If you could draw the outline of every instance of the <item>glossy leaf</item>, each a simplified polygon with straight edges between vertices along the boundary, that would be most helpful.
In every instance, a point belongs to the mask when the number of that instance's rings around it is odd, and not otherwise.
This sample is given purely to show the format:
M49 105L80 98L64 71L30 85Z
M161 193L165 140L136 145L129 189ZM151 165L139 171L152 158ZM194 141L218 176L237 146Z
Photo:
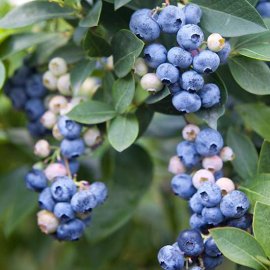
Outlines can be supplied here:
M116 10L123 6L132 1L133 0L114 0L114 4L115 10Z
M102 9L102 1L100 0L95 3L95 4L90 10L86 17L80 21L79 25L82 27L94 27L98 25Z
M169 91L168 87L163 87L165 88L160 91L156 93L150 94L150 96L145 100L146 104L153 104L160 101L165 98L169 96L170 95L170 91Z
M5 80L6 74L5 66L4 65L2 61L0 61L0 89L2 88Z
M258 174L270 174L270 165L269 167L270 161L270 142L268 141L264 141L263 145L262 145L260 154L258 164L258 169L257 167Z

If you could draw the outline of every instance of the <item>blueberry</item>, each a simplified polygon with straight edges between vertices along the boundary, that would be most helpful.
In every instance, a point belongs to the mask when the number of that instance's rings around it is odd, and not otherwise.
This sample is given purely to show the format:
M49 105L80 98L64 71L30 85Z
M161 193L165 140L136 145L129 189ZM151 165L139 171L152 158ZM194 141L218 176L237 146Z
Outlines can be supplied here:
M213 257L209 257L211 256L204 255L203 258L204 265L205 269L213 270L223 262L223 256Z
M51 192L54 199L59 202L66 202L70 200L72 196L76 193L77 189L76 185L75 184L71 178L64 176L62 177L57 177L51 186Z
M79 191L72 197L71 201L71 205L74 211L78 213L89 213L94 208L98 205L98 201L94 194L91 191L87 190L81 190L83 191Z
M20 110L24 108L27 101L27 97L25 91L24 93L24 89L20 87L14 87L16 88L11 88L8 94L14 108L18 110Z
M172 34L177 32L185 23L185 15L182 9L176 6L170 5L169 5L162 10L158 17L157 21L160 26L160 27L163 32Z
M206 207L213 207L219 204L222 198L222 196L221 189L214 183L209 182L205 182L203 185L202 184L198 190L198 192L201 198L202 202L202 204Z
M180 159L186 167L190 168L196 166L200 161L200 156L196 150L195 144L193 142L183 141L177 145L177 154Z
M16 70L15 74L12 76L11 81L15 86L25 86L26 83L29 77L33 71L33 70L26 66L22 66L20 69Z
M31 135L31 136L36 137L41 137L45 135L48 131L42 124L39 120L39 119L35 121L33 121L28 123L27 127Z
M55 202L52 196L50 187L47 187L40 193L38 201L40 209L47 210L51 212L53 211L55 204Z
M89 191L94 194L95 197L98 205L103 204L107 198L108 196L108 191L107 187L104 183L100 182L95 182L91 184L89 188Z
M167 84L171 84L175 83L179 80L179 76L180 74L178 69L171 64L167 63L166 63L159 65L156 71L157 77L163 82L161 83Z
M202 11L200 7L198 5L194 4L189 4L185 6L183 10L184 10L185 15L186 19L186 24L199 24L202 16Z
M67 158L70 159L72 159L80 156L84 153L85 149L85 145L82 139L69 140L65 139L61 142L61 143L60 147L62 155Z
M181 174L174 176L171 182L171 186L174 193L176 195L182 198L187 200L189 199L195 194L196 190L193 185L192 182L192 178L190 175L184 174Z
M129 26L132 32L137 36L142 39L146 41L152 41L156 39L160 36L160 28L157 22L152 18L151 13L152 11L149 9L143 9L135 12L133 14L131 18Z
M196 94L187 92L186 91L182 91L178 93L176 93L173 97L172 102L174 107L179 111L185 113L191 113L199 111L199 110L201 107L201 101L200 97Z
M179 251L179 249L178 249L173 246L167 245L160 249L159 253L158 254L158 260L161 267L166 270L179 270L183 268L185 260L183 256Z
M46 91L47 92L44 86L43 87L42 77L41 75L35 74L28 79L26 83L26 92L29 97L34 98L41 98L46 95Z
M190 268L190 270L202 270L204 269L198 266L193 266L195 267Z
M183 251L186 256L190 256L193 257L198 256L203 253L204 247L203 239L201 235L197 230L192 229L190 230L186 230L182 231L178 237L177 241L179 246L180 250Z
M80 165L79 161L75 158L73 159L68 160L69 168L72 175L77 174L78 171L80 167ZM61 162L64 166L65 165L65 161L63 160L61 160Z
M232 219L227 222L227 226L234 227L244 230L246 230L251 227L252 223L252 217L248 214L245 215L241 217L236 219Z
M218 171L214 173L215 179L216 180L217 180L223 177L224 175L223 171L221 170L219 171Z
M221 256L222 254L218 248L213 238L211 237L207 239L205 243L205 253L209 256L214 257Z
M202 203L201 197L200 197L199 193L195 193L192 197L189 202L189 205L191 209L194 213L201 214L202 211L204 207Z
M270 2L262 2L264 3L259 3L256 7L258 11L262 17L269 18L270 16Z
M225 45L223 49L217 53L220 59L220 63L223 64L225 64L226 63L231 51L231 46L229 42L227 42L229 41L225 42Z
M81 125L70 119L66 116L61 116L59 119L57 124L60 132L64 137L64 138L72 140L75 139L79 138L81 133L82 127Z
M220 89L219 88L216 84L211 83L204 85L204 86L198 93L202 101L202 107L206 108L210 108L220 103L221 97Z
M27 101L25 107L25 111L27 116L30 121L34 121L38 119L42 116L45 111L45 108L43 103L41 99L34 98L36 99L31 99Z
M158 43L154 43L152 44L147 46L144 51L144 58L148 66L152 68L156 68L163 63L165 63L167 59L167 52L166 48L162 45Z
M55 206L53 212L56 217L62 222L66 222L75 218L75 214L72 208L70 203L66 202L58 202Z
M196 92L204 87L204 80L202 76L195 71L191 70L183 73L180 80L180 84L182 88L182 89L186 90L190 92Z
M215 226L223 222L224 218L219 207L215 207L209 208L205 207L202 211L202 215L203 219L207 224L211 225L215 225Z
M239 218L245 215L250 207L250 203L247 197L243 192L236 190L235 190L230 193L224 196L220 204L220 208L222 213L225 217L232 218Z
M193 67L198 73L205 74L209 74L215 72L218 68L220 64L220 59L217 53L213 52L209 50L204 50L194 57L193 62Z
M45 188L47 187L47 180L43 171L36 169L32 169L30 172L29 171L25 177L25 180L26 186L28 189L40 192L41 191Z
M173 95L178 93L184 90L181 89L180 82L175 82L177 83L172 84L171 83L168 87L170 91L171 94Z
M173 47L168 51L168 55L167 56L170 63L179 68L185 69L189 67L192 63L193 59L191 53L179 47Z
M217 131L213 129L209 128L208 128L201 130L197 137L195 141L195 146L198 153L203 156L213 156L218 154L222 148L224 143L221 134Z
M201 230L206 224L206 223L201 215L199 214L194 213L190 218L190 219L189 223L191 228L194 229Z
M57 239L67 241L75 241L79 239L82 235L84 231L85 227L84 223L80 220L79 219L75 219L65 223L64 223L58 226L56 235Z
M200 47L204 39L204 35L200 27L194 24L188 24L182 27L181 27L177 34L177 41L180 46L181 47L187 50L194 50Z

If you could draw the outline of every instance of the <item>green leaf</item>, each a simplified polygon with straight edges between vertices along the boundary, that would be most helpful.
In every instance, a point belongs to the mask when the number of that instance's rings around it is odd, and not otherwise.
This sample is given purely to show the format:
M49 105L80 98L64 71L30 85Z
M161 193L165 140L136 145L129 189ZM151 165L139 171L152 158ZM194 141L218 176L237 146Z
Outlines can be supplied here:
M95 3L95 4L91 9L85 18L80 21L79 26L84 27L94 27L98 25L102 9L102 1L100 0Z
M3 41L0 45L0 58L3 59L7 58L9 56L18 52L34 46L35 45L46 42L52 38L53 36L55 39L55 34L51 33L35 33L37 34L29 33L20 33L22 34L17 34L9 37Z
M0 21L0 28L7 28L5 29L17 28L26 26L46 20L57 18L70 18L68 19L74 18L74 10L70 8L64 7L60 7L58 4L46 1L34 1L24 4L26 5L19 6L13 9L4 17Z
M70 75L71 77L71 84L73 91L74 95L78 94L79 91L82 84L86 79L86 78L90 76L94 70L96 66L96 62L92 60L88 60L86 59L81 61L76 65L74 67L71 71Z
M256 239L260 244L263 248L267 256L270 258L270 233L269 235L270 227L270 205L262 204L264 203L257 202L255 206L253 222L253 229L254 235Z
M234 57L229 60L229 66L232 74L237 83L244 89L249 92L258 95L270 95L270 70L266 63L249 59L241 56L239 57Z
M156 103L169 96L170 94L170 92L167 86L165 88L160 91L154 94L152 94L147 98L145 102L147 103L145 104L152 104Z
M132 33L130 31L126 30L121 30L114 36L112 42L112 46L114 58L114 66L115 72L118 77L124 77L130 72L134 65L136 59L140 54L144 46L144 43Z
M260 256L264 258L266 257L264 252L262 248L255 238L248 233L242 230L235 228L219 228L210 230L211 234L215 241L218 247L225 257L238 264L250 267L257 270L267 270L267 267L262 264L256 257Z
M260 174L270 174L270 165L269 167L270 161L270 142L268 141L264 141L263 145L262 145L260 154L258 164L257 173Z
M251 5L255 6L257 4L258 0L247 0Z
M2 88L5 80L6 74L5 66L4 65L2 61L0 61L0 89Z
M269 120L270 116L270 107L269 107L262 103L253 103L251 104L247 104L239 105L236 107L237 111L243 119L245 124L249 129L253 130L265 139L270 141L270 124Z
M135 82L134 77L130 74L124 78L121 78L114 82L112 92L113 90L113 96L115 108L115 110L119 112L120 113L124 113L125 111L131 103L133 99L135 92Z
M117 151L122 152L133 144L138 136L139 130L139 124L137 119L135 115L129 114L125 115L121 115L116 117L110 124L108 131L108 138L110 143Z
M150 186L153 175L153 166L149 155L144 149L136 145L135 145L120 154L115 152L111 155L105 153L106 160L102 163L107 167L111 161L113 170L108 184L109 186L109 197L106 203L95 212L91 229L87 230L87 235L90 240L96 241L106 237L114 232L128 222L133 215L141 199L148 190ZM108 160L110 157L110 162Z
M235 170L240 177L247 183L249 183L256 174L257 169L258 155L258 154L254 145L250 139L245 135L241 132L239 132L232 128L230 128L227 135L227 143L233 150L236 156L235 160L232 162Z
M82 102L71 111L68 115L71 119L84 124L95 124L105 122L115 117L116 113L111 105L98 101L91 100L91 101Z
M245 0L225 0L192 0L193 3L196 3L202 7L203 13L201 24L208 32L213 33L219 33L225 37L230 37L241 36L256 33L262 32L267 30L267 28L259 14L253 6Z
M114 4L115 10L116 10L123 6L132 1L133 0L114 0Z

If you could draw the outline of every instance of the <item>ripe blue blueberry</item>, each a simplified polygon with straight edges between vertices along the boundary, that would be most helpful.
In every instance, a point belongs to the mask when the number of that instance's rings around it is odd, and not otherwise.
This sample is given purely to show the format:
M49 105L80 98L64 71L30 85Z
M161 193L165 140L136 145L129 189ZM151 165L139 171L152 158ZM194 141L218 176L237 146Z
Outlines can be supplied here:
M9 92L8 91L8 95L12 103L12 105L15 109L20 110L24 108L27 101L27 98L26 93L25 93L23 88L19 87L14 87L16 88L11 88Z
M270 16L270 2L262 2L264 3L259 3L256 7L258 11L262 17L269 18Z
M30 75L31 77L31 73L33 73L33 70L30 68L26 66L22 66L15 72L11 79L12 84L16 86L25 86L25 85L27 81L27 77L28 79Z
M43 136L47 133L47 129L43 126L39 119L38 120L30 122L27 125L27 127L31 135L31 136L35 137L39 137Z
M191 53L179 47L172 47L168 52L167 59L168 57L168 62L179 68L185 69L189 67L192 63L193 59Z
M66 202L70 200L72 196L76 193L77 189L77 188L73 180L68 177L64 176L65 177L57 177L51 186L51 192L54 199L58 202Z
M190 92L196 92L204 87L204 80L202 76L195 71L191 70L183 73L180 79L180 84L182 88L182 89L186 90Z
M179 246L180 250L183 251L186 256L190 256L193 257L198 256L203 252L204 248L203 238L202 237L198 230L190 229L192 230L186 230L182 231L178 237L177 241Z
M160 27L163 32L172 34L177 32L185 23L185 15L182 9L176 6L170 5L169 5L162 10L158 17L157 21L160 26Z
M175 195L187 200L189 199L195 194L196 190L193 185L192 182L192 178L190 175L184 174L181 174L174 176L171 182L171 187Z
M204 50L194 57L193 62L193 67L198 73L205 74L209 74L215 72L218 68L220 64L220 59L218 55L216 53L209 50Z
M64 139L61 143L60 147L62 155L67 158L70 159L72 159L80 156L84 153L85 149L85 145L83 140L82 139L78 139L72 140Z
M204 39L204 35L200 27L194 24L188 24L181 27L177 34L177 41L180 46L181 47L187 50L194 50L200 47Z
M156 68L160 65L166 62L167 58L167 52L166 48L162 45L158 43L154 43L147 46L144 51L144 58L148 66L152 68Z
M241 217L236 219L232 219L227 222L227 226L231 227L235 227L243 230L246 230L251 227L252 223L252 219L251 215L247 214Z
M72 140L75 139L79 138L81 133L82 127L80 124L70 119L66 116L61 116L59 119L57 124L60 132L64 137L64 138Z
M206 223L201 215L199 214L194 213L190 218L190 219L189 223L191 228L194 229L201 230L206 224Z
M219 171L218 171L214 173L215 179L216 180L217 180L223 177L224 175L223 171L221 170Z
M182 91L180 92L175 94L172 99L172 103L175 108L179 111L183 113L190 113L197 112L201 107L201 101L200 97L196 94L194 93L190 93L186 91Z
M202 204L206 207L213 207L219 204L222 198L222 196L221 189L214 183L209 182L205 182L203 185L202 184L198 190L198 192L201 198L202 202Z
M79 161L75 158L73 159L69 159L68 162L70 171L72 175L77 174L78 171L80 167L80 165ZM65 165L65 161L63 160L61 160L61 162L64 166Z
M211 83L207 84L204 85L204 86L198 93L202 101L202 107L206 108L210 108L220 103L221 95L219 87L215 84Z
M226 63L231 51L231 46L229 42L227 42L229 41L225 42L225 46L224 47L221 51L217 52L218 55L220 59L220 63L223 64L225 64Z
M217 131L213 129L209 128L208 128L201 130L199 134L197 136L195 142L196 149L199 154L206 157L209 156L213 156L218 154L222 148L224 143L221 134Z
M224 216L223 216L219 207L215 207L209 208L205 207L202 211L202 216L204 220L207 224L216 226L217 225L224 221Z
M173 95L178 93L184 90L181 89L180 82L175 82L177 83L172 84L171 83L168 87L170 91L171 94Z
M55 204L55 202L52 196L50 187L47 187L40 193L38 201L40 209L47 210L51 212L53 211Z
M185 6L183 10L184 10L185 15L186 19L186 24L199 24L202 16L202 11L200 7L198 5L194 4L189 4Z
M165 63L158 66L158 67L156 71L157 77L163 82L161 83L167 84L171 84L175 83L179 80L179 76L180 74L178 69L171 64L169 63Z
M42 100L40 99L34 98L36 99L31 99L26 102L25 107L25 111L27 116L30 121L34 121L38 119L42 116L45 111L45 108Z
M38 74L33 74L28 80L27 78L26 87L26 92L29 97L34 98L41 98L45 96L47 92L47 91L43 85L42 78L42 76Z
M183 256L176 247L169 245L167 245L160 249L159 253L158 254L158 260L161 267L166 270L179 270L183 268L185 260Z
M196 150L195 144L193 142L183 141L177 145L177 150L176 148L177 154L178 156L185 166L185 167L190 168L196 166L200 161L200 156Z
M211 269L211 270L216 268L217 267L221 264L222 264L223 260L223 256L213 257L205 255L204 254L203 259L205 269Z
M190 268L190 270L204 270L202 268L198 266L193 266L195 267Z
M153 12L149 9L144 9L134 12L131 18L129 26L131 31L138 37L146 41L152 41L156 39L160 36L160 28L158 24L152 17L151 12Z
M72 197L71 201L71 205L74 211L78 213L89 213L94 208L98 205L98 201L94 194L91 191L87 190L81 190L83 191L79 191Z
M66 202L58 202L55 206L53 212L56 217L62 222L66 222L75 218L75 214L72 208L70 203Z
M211 237L207 239L205 243L205 252L208 256L215 257L222 255L222 254L218 248L213 238Z
M192 197L189 202L189 205L191 209L194 213L201 214L202 211L204 207L202 203L202 200L198 192L196 193L192 196Z
M80 239L84 231L85 227L84 222L78 219L75 219L68 222L62 224L58 226L56 234L57 239L67 241L75 241Z
M108 196L108 190L105 184L101 182L95 182L90 185L89 190L95 197L98 205L100 205L104 203Z
M220 204L220 208L222 213L225 217L232 218L239 218L245 215L250 207L250 203L247 197L243 192L236 190L235 190L230 193L224 196Z
M47 184L47 180L43 171L36 169L32 169L30 172L29 171L25 177L25 180L26 186L28 189L40 192L41 191L45 188L46 188Z

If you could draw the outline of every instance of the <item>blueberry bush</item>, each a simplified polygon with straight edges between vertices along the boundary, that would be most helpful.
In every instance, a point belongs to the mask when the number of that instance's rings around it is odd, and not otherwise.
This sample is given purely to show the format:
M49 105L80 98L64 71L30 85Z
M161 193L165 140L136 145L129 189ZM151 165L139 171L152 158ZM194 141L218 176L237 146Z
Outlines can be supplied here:
M0 269L76 269L113 270L130 269L201 270L226 269L245 270L249 269L264 270L270 269L270 107L270 0L151 0L47 0L15 1L3 0L0 4L0 138L1 157L0 170Z

